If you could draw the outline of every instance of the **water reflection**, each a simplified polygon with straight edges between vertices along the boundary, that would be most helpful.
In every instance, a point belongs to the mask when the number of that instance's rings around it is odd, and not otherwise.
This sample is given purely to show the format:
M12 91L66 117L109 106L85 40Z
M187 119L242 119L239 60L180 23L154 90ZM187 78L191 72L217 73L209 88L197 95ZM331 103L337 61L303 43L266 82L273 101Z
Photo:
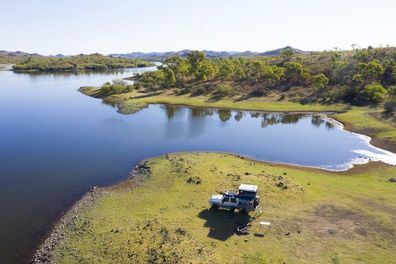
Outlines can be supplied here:
M167 105L165 106L161 106L162 109L164 109L168 120L170 120L174 118L178 111L179 113L182 108L178 106Z
M243 112L239 111L235 114L234 119L239 122L242 118L244 114Z
M264 128L275 125L282 124L296 124L302 119L307 117L311 118L311 124L316 127L319 127L324 124L327 129L333 129L335 124L323 115L316 115L285 113L272 113L252 111L249 112L245 111L233 111L225 109L217 109L219 110L203 108L188 108L180 106L170 105L160 105L161 109L163 109L169 123L170 122L178 117L183 118L187 111L191 121L202 120L206 117L210 117L217 114L219 120L223 123L229 122L233 117L235 121L239 122L248 115L249 119L257 119L261 127ZM197 131L191 131L191 135L198 135L200 130L204 131L200 127L200 123L191 123ZM180 130L182 129L179 125L176 129ZM174 132L172 128L172 133L174 137ZM169 127L173 127L171 124Z
M212 116L214 113L215 112L211 109L195 108L190 108L191 116L193 119L196 118L204 118L206 116Z
M319 127L324 123L324 120L320 117L322 116L317 115L313 115L311 121L311 122L314 126Z
M232 115L230 110L226 110L222 109L224 110L219 110L217 111L219 119L223 122L226 122L231 119Z
M326 124L326 128L331 129L333 129L335 125L333 125L335 124L329 121L326 121L325 126Z

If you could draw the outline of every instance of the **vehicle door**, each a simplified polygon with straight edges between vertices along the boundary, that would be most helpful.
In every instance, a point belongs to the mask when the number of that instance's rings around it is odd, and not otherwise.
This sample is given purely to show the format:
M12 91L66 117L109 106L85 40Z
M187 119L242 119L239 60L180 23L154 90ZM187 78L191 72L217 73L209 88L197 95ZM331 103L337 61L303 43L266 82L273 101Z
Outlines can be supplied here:
M234 197L225 197L223 201L223 206L229 208L236 208L237 204L236 198Z

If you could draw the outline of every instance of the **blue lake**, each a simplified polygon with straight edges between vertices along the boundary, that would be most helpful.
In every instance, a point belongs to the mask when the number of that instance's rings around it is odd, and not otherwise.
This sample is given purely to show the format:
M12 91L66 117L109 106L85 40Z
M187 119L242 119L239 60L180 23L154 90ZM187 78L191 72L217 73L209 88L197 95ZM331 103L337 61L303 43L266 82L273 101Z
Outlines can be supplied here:
M333 170L343 170L351 167L352 163L366 162L370 159L381 160L391 164L396 162L396 155L371 146L367 137L343 130L339 123L322 115L302 114L287 114L191 108L159 105L152 105L133 115L118 114L113 107L79 93L77 88L87 85L99 85L106 81L129 76L144 69L130 69L116 72L76 74L17 74L10 71L0 71L0 210L2 214L0 221L0 263L14 263L27 262L52 225L70 205L94 185L107 185L125 179L134 165L142 159L171 152L184 151L216 151L233 152L261 160L310 166Z

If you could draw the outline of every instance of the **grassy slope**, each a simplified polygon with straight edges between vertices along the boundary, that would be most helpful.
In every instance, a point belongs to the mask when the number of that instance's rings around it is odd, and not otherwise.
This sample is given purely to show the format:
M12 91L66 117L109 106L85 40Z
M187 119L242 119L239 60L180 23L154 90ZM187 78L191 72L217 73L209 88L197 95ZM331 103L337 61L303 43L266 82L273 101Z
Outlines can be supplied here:
M174 262L178 260L183 263L373 263L393 263L396 246L396 190L396 184L387 181L390 176L396 177L396 168L377 163L357 167L347 172L337 173L291 166L263 163L240 158L232 155L216 153L180 153L152 159L148 163L151 169L150 177L134 189L130 180L108 190L108 194L96 200L93 206L80 212L75 224L68 228L64 242L55 249L55 263L148 263ZM241 183L259 184L262 213L251 213L252 218L222 210L209 210L207 199L211 194L228 189L235 189ZM234 233L236 225L249 220L252 225L249 236L239 236ZM259 220L272 221L271 231L259 227ZM202 184L193 184L186 182L190 176L200 177ZM289 187L283 190L276 185L281 182ZM180 228L187 233L176 231Z
M353 107L350 111L336 115L337 119L345 123L347 126L360 131L367 135L375 137L381 139L386 139L392 141L396 143L396 129L392 124L379 119L369 113L379 113L380 110L376 109L368 108L361 108Z
M239 110L253 110L270 111L293 112L304 112L321 111L326 112L337 111L345 111L348 106L341 104L324 105L322 104L303 104L287 101L275 101L270 99L262 98L237 101L232 99L228 99L214 100L209 97L201 96L180 95L176 96L171 93L165 93L146 97L144 93L139 93L135 91L118 95L113 95L106 97L104 97L98 93L98 89L94 87L84 87L79 90L85 94L91 96L104 99L106 102L124 104L134 104L138 103L142 104L159 103L194 106L199 107L204 107L223 108Z

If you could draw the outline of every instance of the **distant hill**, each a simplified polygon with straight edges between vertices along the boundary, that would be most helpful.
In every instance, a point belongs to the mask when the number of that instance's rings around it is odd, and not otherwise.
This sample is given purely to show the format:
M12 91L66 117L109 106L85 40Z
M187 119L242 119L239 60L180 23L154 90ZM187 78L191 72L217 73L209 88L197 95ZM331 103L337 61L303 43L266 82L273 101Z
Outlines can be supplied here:
M28 53L20 51L10 51L0 50L0 56L15 57L21 57L38 56L42 56L42 55L35 53Z
M42 55L35 53L28 53L20 51L10 51L0 50L0 64L13 64L18 63L24 60L29 57L43 57Z
M263 56L276 56L280 55L281 51L285 49L292 49L295 54L301 54L308 53L308 51L304 51L299 49L294 48L290 46L285 46L287 47L277 49L264 52L260 53L259 53L256 55Z
M292 48L295 53L299 54L308 52L288 46L286 47L264 52L259 52L245 51L241 52L233 51L220 51L202 50L206 57L211 58L239 57L260 56L274 56L279 55L281 51L287 48ZM186 50L175 51L163 52L150 52L144 53L144 52L120 53L112 54L110 55L116 57L129 58L150 60L162 60L168 57L177 56L186 57L191 50L186 49Z
M268 51L263 52L243 51L221 51L203 50L206 57L214 59L216 58L239 57L264 56L275 56L279 55L281 51L287 48L291 48L296 54L308 53L309 52L288 46L286 47ZM120 53L110 54L110 56L114 57L134 59L140 59L154 61L160 61L166 58L174 56L186 57L192 50L187 49L178 51L154 52L142 52ZM30 53L19 51L10 51L0 50L0 63L15 63L19 62L25 58L30 57L40 57L59 58L68 57L62 54L46 56L36 53Z

